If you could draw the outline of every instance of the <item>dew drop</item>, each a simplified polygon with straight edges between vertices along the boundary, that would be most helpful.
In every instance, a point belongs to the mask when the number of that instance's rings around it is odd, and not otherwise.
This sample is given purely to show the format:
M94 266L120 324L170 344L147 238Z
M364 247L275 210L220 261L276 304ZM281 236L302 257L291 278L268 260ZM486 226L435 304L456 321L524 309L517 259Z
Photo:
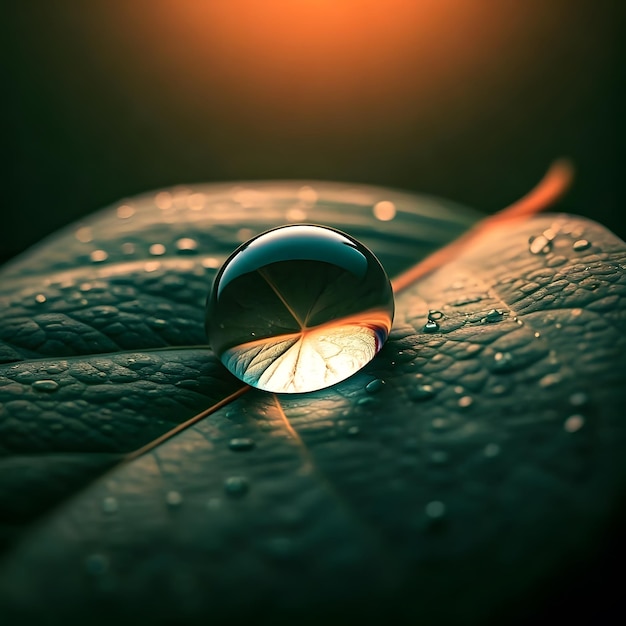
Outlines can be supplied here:
M534 332L534 336L535 338L539 338L541 337L541 333L539 331L535 331L537 332Z
M423 327L423 331L427 333L433 333L438 331L440 327L438 323L436 321L432 320L428 320L424 326Z
M572 433L576 432L581 429L584 425L585 419L581 414L575 414L570 416L565 420L564 424L564 428L567 432Z
M245 477L237 476L232 476L227 478L224 482L224 489L227 495L234 497L240 497L244 495L248 492L249 487L249 483Z
M441 519L445 514L446 508L443 502L435 500L430 502L426 505L425 510L427 516L432 519Z
M175 508L181 505L183 501L183 497L181 493L175 490L172 490L166 493L165 500L166 504L171 508Z
M123 219L127 219L131 217L135 214L135 209L128 205L120 205L117 209L117 214L118 218Z
M501 448L497 443L490 443L485 446L483 453L484 452L485 457L492 458L500 454Z
M153 256L161 256L165 254L166 250L165 246L163 244L157 243L156 244L152 244L149 248L149 253Z
M181 238L176 241L176 248L178 254L193 254L197 253L198 247L198 242L191 238Z
M94 263L100 263L106 261L108 258L108 254L106 251L99 249L100 250L95 250L91 252L90 256L90 260Z
M503 312L497 309L491 309L485 317L485 321L489 323L494 323L502 320L504 316Z
M247 451L252 450L255 446L254 441L250 438L232 438L229 443L229 448L233 451Z
M466 408L470 407L473 403L473 399L471 396L465 395L467 396L462 396L458 401L458 406L461 408Z
M420 384L415 387L410 393L410 398L414 401L424 401L433 398L436 394L434 389L432 385L426 384Z
M577 252L583 251L588 249L591 245L589 241L584 239L580 239L573 243L572 246L573 250Z
M367 384L365 387L366 392L370 394L375 394L382 390L386 384L384 380L380 379L375 379Z
M393 294L388 278L379 262L369 250L352 238L336 230L314 225L288 225L263 233L239 247L227 260L218 272L207 304L206 327L211 346L227 369L249 385L268 391L283 393L307 392L327 387L347 378L367 364L378 352L388 337L394 312Z
M37 294L35 297L35 301L40 304L42 304L46 302L47 300L46 296L43 294Z
M48 379L34 381L31 386L35 391L51 393L57 391L59 385L56 381Z
M396 215L396 208L393 202L387 201L380 201L375 204L373 208L374 215L378 220L383 221L389 221L393 220Z
M107 570L109 566L109 560L104 554L95 553L87 556L85 560L85 568L88 574L95 576L100 576L104 574Z
M110 496L103 498L102 505L102 511L107 514L113 514L117 512L119 507L118 508L118 503L115 497Z
M443 312L439 310L429 310L428 315L428 320L431 321L437 321L441 320L444 316Z

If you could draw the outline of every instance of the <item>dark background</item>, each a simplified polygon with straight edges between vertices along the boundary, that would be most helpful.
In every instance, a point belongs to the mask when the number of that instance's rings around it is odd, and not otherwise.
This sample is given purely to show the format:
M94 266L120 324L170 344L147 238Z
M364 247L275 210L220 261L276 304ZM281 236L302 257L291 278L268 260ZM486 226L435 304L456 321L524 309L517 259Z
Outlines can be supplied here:
M378 184L439 195L488 212L505 206L531 188L556 156L572 157L578 177L562 208L597 219L626 238L619 177L624 163L618 156L619 92L624 76L620 42L622 3L616 1L538 0L205 0L108 0L38 2L25 0L3 8L3 109L5 158L0 259L8 259L53 230L99 208L133 194L168 185L223 180L283 178L324 179Z

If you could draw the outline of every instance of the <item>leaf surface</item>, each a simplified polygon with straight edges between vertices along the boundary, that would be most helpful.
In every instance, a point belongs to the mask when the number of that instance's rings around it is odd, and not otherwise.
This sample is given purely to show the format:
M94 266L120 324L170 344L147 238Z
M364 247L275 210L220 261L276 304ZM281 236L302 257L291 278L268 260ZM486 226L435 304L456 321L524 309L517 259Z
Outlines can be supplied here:
M48 404L34 403L30 417L34 430L60 411L62 386L53 391L31 389L43 374L59 383L49 368L66 360L70 369L81 362L109 375L99 404L86 397L84 428L61 454L69 460L56 467L73 476L73 464L108 455L67 502L41 519L8 553L0 567L0 611L14 619L59 623L80 619L96 623L137 620L156 623L314 621L330 612L352 622L361 616L481 624L525 598L597 548L623 493L625 474L623 421L626 313L626 246L601 226L579 218L553 214L534 218L522 224L494 226L433 274L407 286L397 297L394 330L382 352L360 373L334 387L310 394L289 396L250 391L144 455L117 464L121 452L131 450L237 388L204 348L181 344L173 349L159 329L150 338L171 347L141 346L108 354L46 357L8 363L3 371L18 372L4 388L15 397L43 397ZM39 461L57 456L58 439L30 436L19 406L1 423L14 425L1 440L18 472L2 472L3 485L18 484ZM392 236L368 217L369 246L398 273L413 263L407 253L403 266ZM8 269L13 285L44 274L45 262L32 262L32 270ZM532 254L528 241L548 231L554 234L545 253ZM137 378L124 379L131 357L148 364ZM19 358L32 359L33 346L6 342ZM423 329L429 309L442 313L434 333ZM110 407L114 434L105 439L100 425ZM343 223L325 221L360 238L342 210ZM197 320L203 313L201 298L188 306ZM376 200L370 202L354 211L362 220ZM127 414L121 411L127 398L137 398ZM70 272L94 273L91 265ZM107 467L112 468L98 480L91 478ZM122 269L115 276L134 276Z

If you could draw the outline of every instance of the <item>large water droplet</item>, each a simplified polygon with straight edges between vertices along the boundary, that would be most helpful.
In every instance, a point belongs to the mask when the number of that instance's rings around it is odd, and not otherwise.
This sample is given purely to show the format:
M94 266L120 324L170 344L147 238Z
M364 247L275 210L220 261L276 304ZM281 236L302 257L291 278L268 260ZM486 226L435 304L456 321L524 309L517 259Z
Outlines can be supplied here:
M393 296L389 280L379 262L369 250L348 235L332 229L311 225L292 225L281 227L257 236L240 247L230 256L217 274L207 305L206 328L212 348L227 368L244 382L267 391L289 393L307 392L327 387L347 378L367 364L382 347L390 331L394 309Z
M59 385L56 381L48 379L43 380L39 380L32 383L32 388L37 391L44 392L48 392L48 393L56 391L59 387Z

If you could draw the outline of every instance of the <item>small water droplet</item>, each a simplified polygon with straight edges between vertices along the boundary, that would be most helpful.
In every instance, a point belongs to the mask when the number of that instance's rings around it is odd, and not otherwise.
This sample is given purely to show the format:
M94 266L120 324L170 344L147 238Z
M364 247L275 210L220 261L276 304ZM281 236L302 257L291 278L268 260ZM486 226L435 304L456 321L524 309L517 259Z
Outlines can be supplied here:
M572 247L574 251L578 252L583 251L587 249L591 246L591 244L588 240L584 239L580 239L573 243Z
M255 442L250 438L243 437L239 438L232 438L229 442L229 448L234 451L247 451L252 450L255 446Z
M539 331L535 331L537 332L534 332L534 336L535 338L539 338L541 337L541 333Z
M100 250L95 250L91 252L90 256L90 260L94 263L100 263L106 261L108 258L108 254L106 251L99 249Z
M584 426L585 420L584 416L579 414L575 414L570 416L565 420L564 424L564 428L567 432L572 433L576 432Z
M165 498L166 504L170 507L174 508L180 506L183 501L183 497L180 492L175 490L171 490L166 494Z
M485 321L489 323L494 323L502 320L504 316L503 312L497 309L491 309L485 317Z
M58 391L59 385L56 381L48 379L34 381L31 386L35 390L41 392L49 392L47 393Z
M373 394L377 393L383 389L386 384L384 380L380 379L375 379L367 384L365 387L367 393Z
M107 571L109 564L109 560L104 554L95 553L87 556L85 560L85 568L88 574L95 576L99 576L103 574Z
M117 512L119 507L116 498L111 496L108 496L103 499L102 504L102 511L107 514L113 514Z
M135 247L134 243L126 242L121 245L122 254L127 255L131 255L135 253Z
M35 297L35 301L40 304L42 304L46 302L47 300L46 296L43 294L37 294Z
M178 254L193 254L197 253L198 249L198 242L191 238L181 238L176 241L176 246Z
M415 387L410 393L410 398L414 401L422 401L427 400L432 398L436 395L433 386L428 384L420 384Z
M473 399L471 396L465 395L467 396L462 396L458 401L458 406L461 408L466 408L470 407L473 403Z
M485 446L483 453L484 452L485 457L491 458L496 456L500 453L501 449L499 445L496 443L490 443Z
M427 516L432 519L441 519L445 515L446 509L445 505L443 502L435 500L430 502L426 505L425 510Z
M360 432L360 430L358 426L352 426L347 429L346 434L350 437L356 437Z
M380 201L375 204L373 208L374 215L378 220L383 221L389 221L393 220L396 215L396 208L393 202L387 201Z
M552 247L552 243L550 239L543 234L536 236L531 236L529 239L529 250L531 253L536 255L541 254L547 254L551 251Z
M127 219L131 217L135 214L135 209L129 205L123 204L125 205L120 205L117 209L117 214L118 218L123 219Z
M152 244L149 248L149 253L153 256L160 256L164 255L166 251L166 247L164 245L159 243L154 243L156 244Z
M166 191L163 191L156 194L154 200L155 204L158 208L162 210L166 210L172 208L173 203L173 199L172 194Z
M561 382L562 379L560 375L556 373L548 374L542 377L539 381L539 386L543 388L547 388L555 385Z
M200 211L204 207L206 200L205 194L201 193L193 193L188 196L187 201L187 205L191 210L196 211Z
M427 333L433 333L438 331L440 327L438 323L437 322L429 319L423 327L423 331Z
M90 243L93 239L93 235L91 227L80 227L75 233L75 238L82 243Z
M584 406L588 401L588 395L584 392L576 392L570 395L569 401L571 405L577 407Z
M234 497L240 497L246 494L249 489L249 485L248 481L245 477L239 476L232 476L227 478L224 482L224 487L225 491L229 496Z
M444 316L443 312L439 310L430 310L428 313L428 320L433 321L437 321L441 320Z

